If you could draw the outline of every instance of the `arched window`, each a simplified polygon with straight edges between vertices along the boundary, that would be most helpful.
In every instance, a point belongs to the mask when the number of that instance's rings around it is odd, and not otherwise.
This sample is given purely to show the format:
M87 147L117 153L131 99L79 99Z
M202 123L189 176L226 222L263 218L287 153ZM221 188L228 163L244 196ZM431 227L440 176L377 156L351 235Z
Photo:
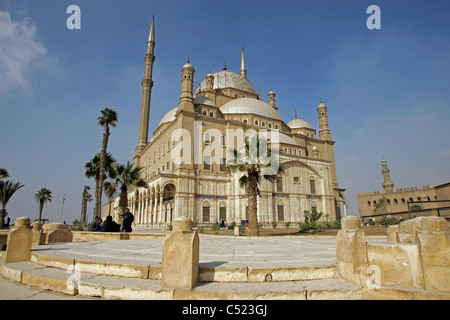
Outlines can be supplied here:
M368 205L370 208L371 205L371 201L368 201Z

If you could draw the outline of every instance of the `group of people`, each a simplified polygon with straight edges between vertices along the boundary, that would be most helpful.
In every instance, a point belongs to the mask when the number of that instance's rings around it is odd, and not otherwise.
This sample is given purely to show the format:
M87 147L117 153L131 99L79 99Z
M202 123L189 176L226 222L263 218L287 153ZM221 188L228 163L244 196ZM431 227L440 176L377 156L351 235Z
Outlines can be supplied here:
M93 232L97 231L104 232L132 232L132 228L131 225L134 220L134 216L130 211L128 207L124 213L123 219L122 230L121 229L121 225L113 221L112 216L107 216L104 223L100 217L96 216L93 221L89 223L88 227L88 231L92 231Z

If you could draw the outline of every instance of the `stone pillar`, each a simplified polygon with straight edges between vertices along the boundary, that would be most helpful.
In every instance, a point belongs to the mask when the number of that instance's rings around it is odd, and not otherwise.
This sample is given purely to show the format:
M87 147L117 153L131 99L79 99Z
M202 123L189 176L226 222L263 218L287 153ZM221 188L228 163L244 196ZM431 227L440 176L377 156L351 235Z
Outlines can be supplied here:
M367 269L368 265L367 250L367 244L365 240L365 235L363 230L361 230L359 218L354 216L343 217L341 221L342 228L338 233L336 239L337 261L337 268L339 276L343 279L354 283L365 284L367 279Z
M163 248L162 271L161 285L163 288L176 289L192 289L198 281L199 273L199 238L197 232L192 230L193 224L193 220L183 216L173 221L173 230L169 233L164 241Z
M30 225L30 219L26 217L20 217L15 220L15 223L9 234L7 242L7 248L6 252L5 263L10 263L21 262L30 260L32 243L33 239L33 234L29 227Z
M33 247L38 246L44 243L45 241L45 235L43 231L42 224L38 222L36 222L31 225L32 227L32 245Z
M69 229L67 225L60 223L49 223L51 224L47 224L43 227L45 234L45 242L47 243L68 242L72 242L72 233Z

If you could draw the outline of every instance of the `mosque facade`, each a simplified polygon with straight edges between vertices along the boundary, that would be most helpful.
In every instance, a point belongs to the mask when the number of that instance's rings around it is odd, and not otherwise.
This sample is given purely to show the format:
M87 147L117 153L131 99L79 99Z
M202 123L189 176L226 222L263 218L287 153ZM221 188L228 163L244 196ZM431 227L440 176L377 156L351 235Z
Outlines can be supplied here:
M247 220L247 195L244 188L239 185L240 172L227 172L227 157L231 150L242 147L244 137L255 133L265 137L271 146L275 146L279 154L279 160L284 169L284 173L277 175L275 183L261 179L259 187L258 208L258 223L265 225L304 222L304 210L315 209L323 214L323 219L330 221L339 220L341 216L341 202L345 203L345 190L340 188L337 180L333 140L328 122L327 107L321 100L317 108L319 123L318 133L307 121L296 118L286 122L277 110L275 91L268 92L268 103L264 102L247 77L244 48L242 54L240 73L236 73L228 70L226 66L220 71L208 73L198 86L194 88L195 68L189 61L181 67L181 88L177 107L168 110L151 136L149 136L149 120L153 82L152 74L155 57L155 23L153 19L147 46L144 77L142 84L142 100L138 143L135 150L134 164L142 168L142 177L148 182L148 187L130 191L128 196L129 206L135 217L134 224L138 226L166 226L179 216L189 217L198 225L210 225L222 219L228 224Z

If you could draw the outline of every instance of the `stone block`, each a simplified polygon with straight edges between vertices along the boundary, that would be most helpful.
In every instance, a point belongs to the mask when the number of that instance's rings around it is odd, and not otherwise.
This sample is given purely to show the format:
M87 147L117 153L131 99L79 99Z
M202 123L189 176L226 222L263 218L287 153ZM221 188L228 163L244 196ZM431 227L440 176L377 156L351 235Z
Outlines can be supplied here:
M341 278L353 283L364 284L367 278L367 244L365 240L365 236L363 230L339 230L336 238L337 258L337 273Z
M438 217L430 216L428 217L424 217L421 221L421 227L422 231L447 231L447 221L442 217Z
M348 216L341 219L341 229L344 230L356 230L361 229L360 219L358 217L354 216Z
M193 289L199 278L199 241L198 232L192 232L193 221L184 217L176 219L173 223L173 231L168 234L164 241L163 250L161 285L163 288L176 289Z
M392 243L399 242L398 233L398 229L399 231L398 225L392 225L387 228L387 241Z
M450 292L450 241L447 236L447 232L422 232L417 234L417 241L420 247L421 251L424 272L425 286L427 290L443 292Z
M72 242L72 233L69 229L67 225L60 223L49 223L51 224L44 225L43 228L45 235L45 242L48 243L69 242Z
M172 224L172 230L175 231L192 231L193 227L193 220L190 219L184 216L183 216L174 220Z
M420 249L418 245L414 244L396 244L389 243L385 244L367 244L367 248L368 264L379 274L374 274L379 283L375 283L375 285L391 287L407 287L411 288L424 289L424 279L422 262L420 256Z
M6 255L5 259L5 263L12 263L16 262L29 261L31 256L32 238L32 232L29 228L30 223L30 219L26 217L20 217L15 220L14 226L11 230L8 237Z
M45 241L45 233L44 235L42 224L38 222L36 222L31 224L32 228L33 239L32 244L33 247L38 246L44 243Z

